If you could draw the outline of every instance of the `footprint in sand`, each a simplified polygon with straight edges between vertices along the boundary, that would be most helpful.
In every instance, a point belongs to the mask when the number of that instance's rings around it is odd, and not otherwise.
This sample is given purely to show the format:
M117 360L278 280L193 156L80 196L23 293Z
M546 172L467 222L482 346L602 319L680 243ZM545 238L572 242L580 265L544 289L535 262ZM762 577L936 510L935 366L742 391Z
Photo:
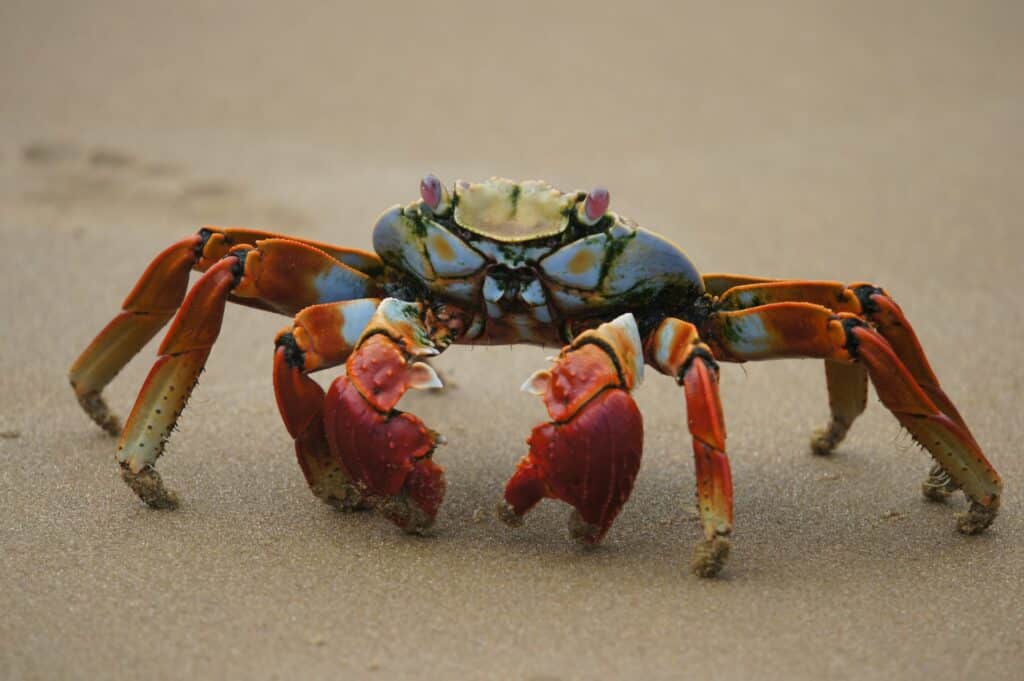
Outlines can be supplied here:
M125 168L134 164L135 160L131 155L112 149L104 149L100 148L93 151L89 154L88 159L89 164L95 167L115 169Z
M22 150L22 158L29 163L45 165L65 162L79 158L81 151L71 142L51 141L49 142L36 142L26 145Z
M177 164L168 162L150 162L142 164L139 168L141 173L150 177L170 177L183 174L184 170L183 167Z
M148 224L154 221L187 230L202 224L251 225L273 230L284 229L295 232L310 223L302 214L278 203L255 197L237 185L220 178L191 177L182 165L158 159L146 159L122 149L110 146L88 146L65 140L38 140L21 147L20 199L37 206L55 209L57 216L73 216L76 223L118 224L138 220Z

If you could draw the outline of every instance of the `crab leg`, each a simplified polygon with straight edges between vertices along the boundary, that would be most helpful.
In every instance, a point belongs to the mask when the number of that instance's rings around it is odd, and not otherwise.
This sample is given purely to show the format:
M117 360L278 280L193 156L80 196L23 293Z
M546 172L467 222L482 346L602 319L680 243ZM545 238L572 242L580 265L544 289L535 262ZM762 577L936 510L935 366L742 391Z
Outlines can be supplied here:
M661 372L674 378L685 390L689 428L693 443L697 481L698 506L704 529L704 541L696 547L691 567L698 576L712 577L720 571L728 555L730 546L728 538L732 531L733 515L733 494L730 467L725 451L725 426L718 390L718 367L707 345L702 342L694 325L674 318L667 318L648 338L646 345L647 361Z
M185 296L190 271L199 258L197 251L201 251L202 239L199 235L193 235L174 244L158 255L150 264L122 304L122 311L106 325L77 359L70 369L70 381L81 405L92 420L111 435L118 435L121 430L121 422L110 410L100 392L128 362L169 320Z
M569 522L571 536L584 544L595 544L601 541L629 496L641 461L643 433L642 418L629 392L643 379L643 353L638 330L633 315L627 314L580 335L562 351L551 369L537 372L524 384L523 389L542 397L552 420L535 428L528 441L530 451L519 463L497 508L498 516L509 525L519 525L524 515L545 497L559 499L575 507Z
M913 376L921 388L944 414L961 426L964 431L970 432L959 411L942 389L936 376L929 363L912 326L894 300L882 289L869 284L854 284L849 287L857 295L862 307L862 315L876 326L880 334L885 338Z
M430 328L427 321L428 312L424 305L388 298L381 302L346 363L347 374L336 379L329 388L324 403L324 429L333 460L339 462L362 499L377 508L383 515L408 532L423 533L432 526L445 492L443 469L432 461L433 450L445 440L414 416L394 408L408 388L440 388L441 383L433 369L419 359L436 355L452 341L445 328Z
M706 291L713 296L720 296L730 289L739 286L754 284L758 284L778 281L777 279L725 273L711 273L702 275L702 280Z
M234 245L254 245L257 241L278 236L267 232L210 226L170 246L154 258L122 304L122 311L107 324L74 362L69 373L70 382L82 407L94 422L110 434L117 435L122 431L120 421L111 411L102 396L101 391L116 375L156 334L170 319L183 301L187 289L190 270L205 271L224 256ZM376 256L360 251L311 242L304 242L325 252L340 262L366 273L375 272L383 267Z
M705 337L718 360L741 361L787 357L814 357L846 363L859 362L865 367L881 401L924 448L931 454L943 471L971 500L970 510L957 519L960 532L971 534L983 531L993 520L999 507L1002 483L969 431L932 399L884 336L858 316L846 313L837 314L819 305L787 302L770 304L734 312L718 312L706 322Z
M868 377L866 369L860 364L847 364L826 358L825 363L826 379L831 416L827 426L819 430L812 436L811 447L813 453L823 456L832 453L845 436L856 419L866 409Z
M807 302L824 306L836 312L846 312L859 315L869 321L888 342L920 387L940 410L969 434L969 429L953 403L942 389L927 359L911 325L895 302L883 289L868 283L841 284L837 281L763 281L737 284L723 293L718 303L719 309L738 310L776 302ZM860 408L863 378L853 370L843 373L825 363L832 415L829 426L812 438L812 450L818 454L828 454L840 443L853 421L864 409ZM926 497L930 488L926 482ZM741 277L731 281L744 281Z
M363 506L361 494L352 484L349 475L331 453L324 428L324 390L307 374L344 363L348 357L380 302L375 297L344 302L316 305L305 309L296 316L292 325L278 334L275 345L274 372L275 393L279 410L287 429L294 439L298 462L313 493L324 502L341 510L350 510Z
M257 246L237 246L210 268L194 285L179 310L158 351L159 356L143 385L120 439L117 456L122 468L122 476L143 501L153 507L167 508L176 506L176 497L165 489L153 465L160 455L195 384L221 328L225 305L230 294L256 302L270 309L294 312L325 299L362 298L375 293L375 284L365 275L344 265L312 247L294 241L272 239L259 242Z

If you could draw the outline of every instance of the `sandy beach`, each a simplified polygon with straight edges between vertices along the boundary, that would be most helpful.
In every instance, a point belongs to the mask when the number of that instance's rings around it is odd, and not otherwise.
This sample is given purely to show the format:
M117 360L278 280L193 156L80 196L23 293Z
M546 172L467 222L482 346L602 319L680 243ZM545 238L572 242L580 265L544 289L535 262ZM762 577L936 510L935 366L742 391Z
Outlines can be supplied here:
M0 338L0 678L5 679L651 679L1020 679L1024 665L1024 506L1020 503L1024 309L1020 301L1024 160L1024 11L1018 3L789 3L785 9L727 9L633 2L606 11L593 3L311 5L303 10L267 2L130 3L104 0L87 3L5 2L0 11ZM702 271L878 283L894 294L913 323L937 373L1006 485L1000 516L983 536L958 535L953 516L967 506L961 494L943 506L925 501L918 490L931 462L871 393L867 411L833 457L812 457L808 438L829 417L823 370L817 360L725 365L720 378L737 504L732 556L720 579L702 581L687 570L701 528L693 509L694 470L682 392L652 370L636 397L645 419L644 460L633 496L600 549L582 551L566 535L567 506L547 501L514 530L490 513L534 426L546 418L541 402L517 389L552 351L534 347L453 348L435 362L450 385L444 394L409 394L401 405L449 438L435 459L446 468L448 494L431 538L406 536L375 513L339 514L310 495L274 403L270 369L274 334L288 319L233 305L209 365L158 468L183 502L173 513L149 510L119 480L112 439L87 420L66 381L69 364L111 317L154 253L205 224L242 225L368 249L373 221L388 206L413 200L426 171L446 179L541 178L565 189L609 186L613 209L678 242ZM125 416L156 354L154 342L119 375L105 394Z

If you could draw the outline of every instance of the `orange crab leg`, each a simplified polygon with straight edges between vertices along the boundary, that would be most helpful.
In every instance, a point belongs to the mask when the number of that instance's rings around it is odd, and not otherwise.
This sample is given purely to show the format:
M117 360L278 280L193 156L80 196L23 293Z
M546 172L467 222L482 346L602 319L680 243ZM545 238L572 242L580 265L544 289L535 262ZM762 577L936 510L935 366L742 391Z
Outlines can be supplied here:
M625 315L582 334L563 350L551 369L535 373L524 386L524 390L542 396L552 420L535 428L528 441L530 451L519 463L498 506L498 516L510 525L518 525L526 513L544 498L560 499L576 509L570 517L570 531L573 537L586 544L595 544L601 541L630 495L641 461L643 433L642 418L629 392L642 379L643 361L639 333L632 315Z
M837 312L846 312L859 315L871 322L888 342L922 389L942 412L969 433L969 429L953 403L944 392L930 366L912 327L897 304L884 290L869 283L844 284L831 281L782 280L736 284L722 293L717 305L719 309L730 311L779 302L806 302L821 305ZM842 440L853 421L863 409L856 409L862 379L852 371L847 376L826 367L832 416L829 426L812 440L812 449L819 454L827 454Z
M850 288L858 293L863 309L863 316L873 323L888 342L922 389L942 412L952 420L959 424L963 430L969 432L967 425L955 406L942 389L926 357L912 326L896 303L885 291L870 284L853 284Z
M408 532L423 533L432 525L444 496L445 484L442 468L432 461L433 450L445 440L428 428L416 416L394 409L408 388L438 388L442 386L434 370L417 359L438 354L450 341L443 331L426 327L424 306L389 298L382 301L347 362L347 373L333 381L323 403L323 421L332 460L341 465L361 499L377 508L383 515Z
M833 452L846 435L855 420L866 409L868 377L866 369L860 364L847 364L827 359L825 363L826 379L831 416L828 425L814 434L811 443L812 452L818 455L827 455Z
M691 568L700 576L711 577L720 571L729 552L728 537L731 533L733 521L733 493L730 466L725 451L726 432L718 390L718 368L707 345L702 342L694 325L675 318L666 318L648 338L646 345L647 361L661 372L674 378L685 390L689 429L692 437L697 481L697 499L704 530L704 541L697 546Z
M75 361L69 372L70 381L81 405L91 419L110 434L117 435L122 431L120 421L111 411L102 396L101 391L116 375L159 331L171 318L184 299L188 284L189 274L192 270L205 271L236 245L254 245L257 241L281 236L263 231L209 226L172 245L156 256L143 273L122 304L122 311L103 328ZM302 241L338 261L363 273L376 275L384 268L377 255L316 242ZM229 296L239 302L261 307L258 301L247 301Z
M744 285L772 282L778 280L771 278L757 277L727 273L710 273L702 275L702 280L706 291L713 296L721 296L728 290L734 287Z
M343 265L316 249L294 241L272 239L259 242L256 247L238 246L206 271L186 297L158 351L159 356L141 390L120 438L118 453L124 479L148 505L155 507L174 507L177 501L164 487L153 465L159 456L195 384L221 328L225 305L230 294L257 301L270 309L296 311L319 300L326 292L337 297L362 298L375 293L375 285L367 276Z
M77 359L70 369L70 382L84 410L101 427L112 435L120 434L121 422L109 409L101 394L102 390L128 362L171 318L185 296L190 271L198 259L203 239L200 235L193 235L174 244L158 255L150 264L122 304L122 312L106 325Z
M331 258L350 268L371 276L375 276L381 273L384 267L382 262L376 254L353 248L343 247L303 238L298 238L283 234L265 231L239 228L224 228L207 226L200 230L200 235L208 234L202 259L197 265L196 270L204 271L234 246L245 245L254 245L258 242L270 239L282 239L300 243L327 254Z
M885 337L858 316L842 313L837 315L825 307L804 303L776 303L734 312L719 312L707 321L705 335L716 357L730 362L795 356L823 358L846 363L857 361L864 365L881 401L932 456L950 478L972 501L970 510L958 519L959 530L972 534L984 530L994 519L999 505L1002 483L969 431L932 400Z
M770 280L733 286L725 291L719 298L717 308L728 311L744 309L777 302L807 302L823 306L837 312L861 313L861 308L857 297L849 287L840 282L829 281L781 280Z
M370 298L344 302L316 305L305 309L296 316L293 324L277 336L274 363L274 385L278 408L288 431L294 439L298 462L314 495L338 509L345 510L363 507L362 496L351 482L348 474L330 451L324 428L324 391L308 374L314 371L339 365L347 359L379 303L379 299Z
M159 356L143 384L120 438L117 454L124 480L145 503L154 508L175 508L178 502L175 494L164 488L161 478L152 465L159 456L202 370L221 325L228 292L233 288L236 278L236 262L233 258L223 260L208 271L194 286L158 352Z

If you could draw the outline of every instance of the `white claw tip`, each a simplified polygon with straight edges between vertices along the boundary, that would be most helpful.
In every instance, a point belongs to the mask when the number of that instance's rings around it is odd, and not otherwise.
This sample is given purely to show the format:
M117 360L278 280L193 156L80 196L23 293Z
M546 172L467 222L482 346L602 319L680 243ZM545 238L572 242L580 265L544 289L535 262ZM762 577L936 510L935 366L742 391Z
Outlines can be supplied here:
M530 376L521 387L521 390L530 394L541 396L547 391L551 376L549 370L539 370Z
M416 362L411 365L408 370L408 383L411 388L424 390L427 389L443 389L443 384L435 370L427 364L420 362Z

